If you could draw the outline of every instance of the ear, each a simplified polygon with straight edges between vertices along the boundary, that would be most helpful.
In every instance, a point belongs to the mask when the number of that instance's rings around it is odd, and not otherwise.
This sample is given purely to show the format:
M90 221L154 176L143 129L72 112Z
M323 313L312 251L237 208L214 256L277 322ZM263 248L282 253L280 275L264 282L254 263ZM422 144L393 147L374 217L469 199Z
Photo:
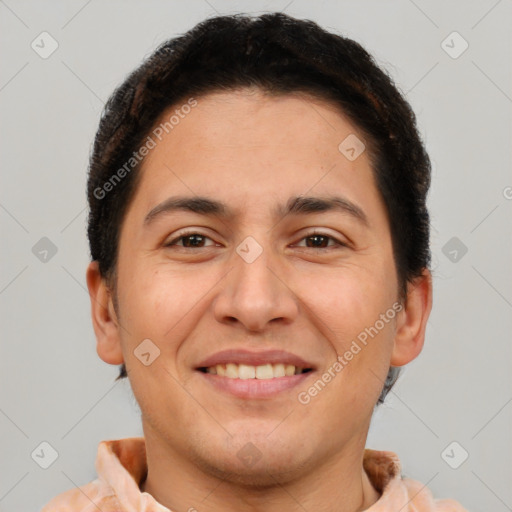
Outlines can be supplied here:
M119 325L113 304L111 291L105 282L99 271L99 266L97 261L92 261L88 266L86 273L86 277L91 303L91 313L93 326L97 341L97 352L101 359L109 364L118 365L124 362L121 346L120 338Z
M404 305L404 309L398 313L397 318L396 331L392 356L390 363L393 366L402 366L408 363L417 357L421 351L423 347L425 336L426 326L432 307L432 277L429 270L425 269L421 276L415 279L412 283L408 283L407 290L407 298Z

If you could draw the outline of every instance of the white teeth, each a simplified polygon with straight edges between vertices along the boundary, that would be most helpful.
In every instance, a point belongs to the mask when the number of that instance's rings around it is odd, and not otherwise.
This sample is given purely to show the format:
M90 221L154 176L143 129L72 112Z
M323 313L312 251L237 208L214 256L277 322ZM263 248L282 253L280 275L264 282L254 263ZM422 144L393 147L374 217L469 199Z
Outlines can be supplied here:
M255 375L257 379L270 379L274 377L273 369L271 364L267 364L265 365L257 366L256 369Z
M238 378L238 366L234 364L230 363L226 365L226 371L225 376L229 378Z
M284 377L285 375L285 368L284 364L277 364L273 365L273 371L274 377Z
M280 363L274 364L267 364L256 366L241 364L227 363L229 364L217 365L206 369L207 373L214 374L228 378L251 379L258 379L263 380L287 376L291 376L303 373L303 368L292 365Z
M250 366L242 364L241 363L238 367L238 377L241 379L255 379L256 369L254 366Z

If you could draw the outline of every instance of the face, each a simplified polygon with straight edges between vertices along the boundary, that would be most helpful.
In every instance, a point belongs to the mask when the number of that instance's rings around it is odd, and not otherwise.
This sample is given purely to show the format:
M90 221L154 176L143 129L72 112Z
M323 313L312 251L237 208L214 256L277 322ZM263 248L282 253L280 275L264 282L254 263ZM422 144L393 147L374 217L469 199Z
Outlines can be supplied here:
M268 473L308 471L350 447L364 445L371 416L391 363L398 366L418 355L423 340L396 345L408 314L398 302L398 285L385 206L376 187L367 154L338 149L347 137L363 139L357 128L332 106L319 100L289 95L273 99L248 90L197 97L197 105L157 142L144 161L136 194L130 204L120 234L116 293L118 306L108 327L96 325L99 355L112 365L125 362L133 391L141 409L145 437L208 472L263 483L273 481ZM261 458L265 464L252 464L251 457Z

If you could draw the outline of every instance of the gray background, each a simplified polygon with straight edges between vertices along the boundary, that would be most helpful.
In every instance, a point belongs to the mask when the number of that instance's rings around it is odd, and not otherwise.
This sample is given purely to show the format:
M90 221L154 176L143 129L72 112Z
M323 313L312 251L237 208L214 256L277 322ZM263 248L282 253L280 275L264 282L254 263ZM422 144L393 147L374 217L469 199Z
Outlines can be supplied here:
M95 479L94 462L99 441L142 434L138 408L127 382L114 383L118 367L105 364L97 357L85 284L88 250L85 233L86 213L85 185L88 154L103 104L118 83L159 43L218 13L284 11L296 17L308 18L361 42L392 75L413 106L434 167L431 195L434 304L423 352L406 370L372 421L367 447L396 451L403 462L403 473L428 485L436 498L453 497L471 511L498 512L512 510L511 441L512 408L511 363L512 300L511 239L512 187L511 160L511 0L461 1L251 1L230 2L218 0L128 2L89 0L43 2L0 0L1 67L0 72L1 159L0 214L1 234L0 301L1 315L0 428L0 511L35 511L56 494ZM48 469L42 469L30 455L44 440L54 447L59 457ZM60 45L53 54L44 60L30 46L46 30ZM449 56L441 42L456 30L470 45L457 59ZM45 236L57 247L56 255L40 253L32 248ZM452 53L461 49L461 40L448 39ZM443 450L455 440L458 444L448 459ZM456 469L449 467L461 462L465 450L470 456Z

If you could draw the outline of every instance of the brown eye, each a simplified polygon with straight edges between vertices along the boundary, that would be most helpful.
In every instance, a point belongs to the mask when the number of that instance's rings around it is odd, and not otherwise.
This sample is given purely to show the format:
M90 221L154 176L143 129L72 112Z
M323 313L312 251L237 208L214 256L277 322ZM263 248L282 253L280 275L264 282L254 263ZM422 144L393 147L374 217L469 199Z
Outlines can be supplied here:
M327 247L330 237L322 236L324 235L312 235L307 237L304 239L311 241L311 245L308 246L310 247L319 247L323 248Z
M313 233L308 235L301 239L301 242L306 239L306 245L298 245L302 247L322 249L334 248L342 246L343 247L347 247L347 244L344 243L329 235L321 233ZM334 241L334 243L329 245L329 241Z
M206 240L212 240L204 235L197 233L185 233L174 239L165 245L167 247L175 245L186 248L200 248L207 247L207 245L204 245ZM181 241L183 244L176 243Z

